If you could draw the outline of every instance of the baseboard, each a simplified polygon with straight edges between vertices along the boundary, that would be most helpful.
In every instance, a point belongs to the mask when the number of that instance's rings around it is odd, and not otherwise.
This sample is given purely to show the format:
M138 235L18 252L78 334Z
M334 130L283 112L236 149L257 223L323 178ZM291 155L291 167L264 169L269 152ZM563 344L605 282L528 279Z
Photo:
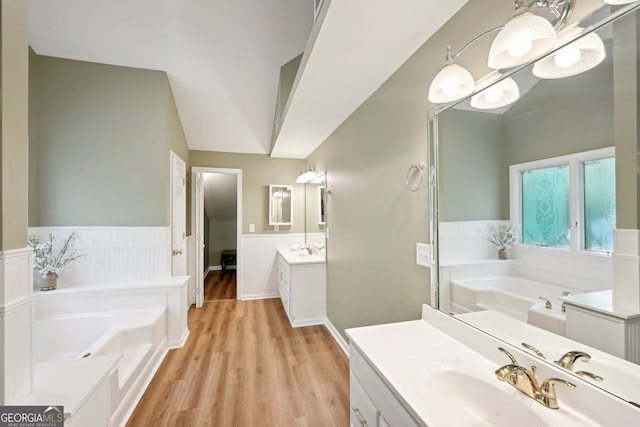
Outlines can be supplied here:
M280 297L279 293L275 292L276 293L255 294L250 294L239 296L238 295L238 300L243 301L254 300L267 299L280 298Z
M170 349L174 349L181 348L185 345L187 340L190 333L189 329L185 327L185 329L182 336L180 340L175 340L168 342L168 348Z
M219 265L215 265L213 266L209 266L207 270L207 272L216 271L221 271L222 269L223 268ZM237 266L235 265L230 265L225 268L227 270L236 270Z
M331 322L328 318L325 318L324 324L336 342L346 355L349 359L349 346L347 342Z

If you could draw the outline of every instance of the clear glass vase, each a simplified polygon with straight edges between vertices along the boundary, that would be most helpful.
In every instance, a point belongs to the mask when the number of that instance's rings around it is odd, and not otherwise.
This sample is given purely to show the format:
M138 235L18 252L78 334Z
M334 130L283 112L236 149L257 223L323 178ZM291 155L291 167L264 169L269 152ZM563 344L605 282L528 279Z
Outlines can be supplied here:
M54 273L43 273L40 279L40 291L46 291L55 290L57 287L58 274Z

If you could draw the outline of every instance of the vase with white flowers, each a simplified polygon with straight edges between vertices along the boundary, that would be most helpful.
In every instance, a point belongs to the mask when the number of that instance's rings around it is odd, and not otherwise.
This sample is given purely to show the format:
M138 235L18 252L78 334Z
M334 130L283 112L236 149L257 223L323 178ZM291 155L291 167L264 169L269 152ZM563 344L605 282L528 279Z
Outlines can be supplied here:
M503 260L507 260L507 250L519 241L520 227L516 224L504 224L494 225L490 224L488 227L488 239L498 250L498 259Z
M53 231L50 231L48 240L42 241L40 237L36 235L28 235L28 246L33 248L33 261L34 269L38 270L40 277L40 289L43 291L55 290L57 286L57 280L60 273L65 266L73 261L77 261L87 254L79 254L75 248L75 244L77 239L77 232L72 232L59 245Z

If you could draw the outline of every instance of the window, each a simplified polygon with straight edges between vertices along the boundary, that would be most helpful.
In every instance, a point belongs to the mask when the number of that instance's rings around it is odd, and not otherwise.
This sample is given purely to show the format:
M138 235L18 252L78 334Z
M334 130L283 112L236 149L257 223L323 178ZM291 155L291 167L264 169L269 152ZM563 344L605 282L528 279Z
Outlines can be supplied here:
M607 148L510 166L511 186L511 218L517 218L521 225L523 244L528 244L561 248L599 252L613 252L613 231L615 227L615 148Z

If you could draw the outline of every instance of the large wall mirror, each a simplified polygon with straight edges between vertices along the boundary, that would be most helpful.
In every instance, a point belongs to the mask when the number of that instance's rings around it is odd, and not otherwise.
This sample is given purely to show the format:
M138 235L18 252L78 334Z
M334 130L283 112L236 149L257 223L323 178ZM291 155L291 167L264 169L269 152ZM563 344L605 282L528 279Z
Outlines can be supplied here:
M292 225L292 209L293 187L292 185L269 185L269 225Z
M304 184L305 186L305 243L309 245L314 245L319 249L318 253L324 254L325 240L326 214L326 205L327 201L326 194L326 171L319 171L314 179Z
M621 278L617 262L633 260L616 252L618 233L638 230L638 148L640 64L637 54L640 44L640 6L602 6L581 21L581 27L596 29L587 37L600 39L606 56L595 68L565 78L540 78L542 65L551 55L505 76L517 83L520 98L505 106L487 109L480 98L490 99L499 90L496 84L454 105L446 105L431 113L432 163L436 175L432 187L432 228L435 248L432 275L432 302L439 308L553 364L571 351L586 353L591 357L581 356L563 366L581 378L628 401L640 403L640 349L629 351L629 336L640 342L640 309L616 306L616 293L639 294L640 283L631 277ZM608 333L608 326L600 328L598 322L614 310L631 325L626 336ZM516 243L502 254L490 241L491 234L500 239L507 233L516 235ZM588 299L594 323L589 320ZM630 268L638 273L637 260Z

